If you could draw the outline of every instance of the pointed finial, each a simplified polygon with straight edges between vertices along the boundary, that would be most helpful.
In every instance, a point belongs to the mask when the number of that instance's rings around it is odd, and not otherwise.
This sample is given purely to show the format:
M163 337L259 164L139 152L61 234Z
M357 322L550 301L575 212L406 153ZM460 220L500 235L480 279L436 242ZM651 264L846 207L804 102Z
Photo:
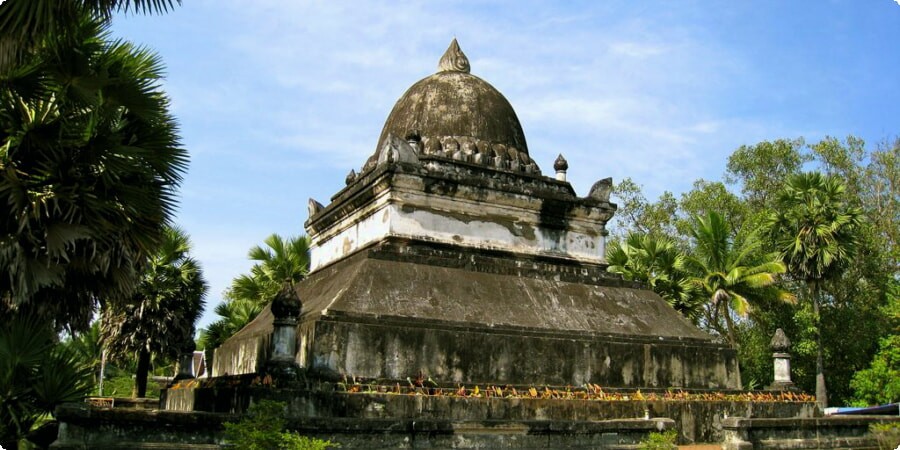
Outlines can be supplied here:
M568 163L564 157L560 153L555 161L553 166L556 172L555 180L562 181L566 181L566 172L569 167Z
M438 72L457 72L470 73L470 66L467 58L460 48L455 37L446 51L439 61Z
M773 351L778 352L787 352L791 346L791 342L782 329L778 328L770 342L770 346Z
M557 171L566 171L569 167L567 160L564 158L562 154L559 154L554 163L554 169Z

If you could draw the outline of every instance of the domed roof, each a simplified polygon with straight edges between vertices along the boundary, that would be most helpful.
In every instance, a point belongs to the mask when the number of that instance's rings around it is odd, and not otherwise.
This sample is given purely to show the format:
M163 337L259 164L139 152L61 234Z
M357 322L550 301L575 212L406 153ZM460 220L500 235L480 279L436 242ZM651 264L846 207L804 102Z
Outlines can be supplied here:
M478 77L470 74L469 62L454 39L439 63L438 72L417 82L398 100L386 121L377 146L376 151L386 142L389 134L402 139L410 138L424 141L427 147L432 147L441 141L446 148L448 140L456 141L455 145L463 145L465 141L471 142L479 148L504 147L527 155L527 146L522 128L514 110L505 97L491 85Z

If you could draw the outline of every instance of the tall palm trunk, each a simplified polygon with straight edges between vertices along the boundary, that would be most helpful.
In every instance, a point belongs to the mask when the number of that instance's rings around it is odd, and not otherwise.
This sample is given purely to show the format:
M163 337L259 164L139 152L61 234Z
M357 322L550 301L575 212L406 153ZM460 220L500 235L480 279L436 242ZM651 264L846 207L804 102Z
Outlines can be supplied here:
M821 336L820 300L821 290L818 281L812 281L811 287L814 317L815 334L817 350L816 361L816 382L815 393L818 406L822 409L826 408L828 403L827 398L827 393L824 370L823 351Z
M138 398L142 398L146 396L147 384L150 362L150 353L146 348L142 348L139 352L135 381L136 395Z
M736 337L734 321L731 315L731 312L726 303L722 311L726 324L726 328L729 345L733 348L737 349L738 345L738 342Z

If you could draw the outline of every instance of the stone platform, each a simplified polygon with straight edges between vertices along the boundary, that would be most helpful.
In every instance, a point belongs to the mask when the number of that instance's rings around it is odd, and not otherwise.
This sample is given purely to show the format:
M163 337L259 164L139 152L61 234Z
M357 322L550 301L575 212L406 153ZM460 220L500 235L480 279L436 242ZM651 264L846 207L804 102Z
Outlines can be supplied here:
M287 417L372 421L404 420L461 423L527 424L566 429L585 423L618 423L635 419L668 419L679 432L679 443L707 442L721 442L724 438L722 422L730 416L782 418L813 418L818 413L813 402L710 400L622 400L621 394L610 400L591 400L552 398L464 397L449 395L396 394L375 392L353 393L303 389L273 389L261 387L222 387L216 388L172 389L164 391L160 407L173 411L195 411L207 413L240 414L253 402L265 399L287 402Z
M504 420L465 420L414 418L347 418L295 417L288 421L287 428L305 435L339 443L341 448L456 449L493 448L522 449L589 449L634 450L650 432L663 431L675 426L671 419L622 419L598 421ZM58 409L57 415L63 423L58 439L50 448L57 449L161 449L206 450L223 448L222 423L239 420L239 415L223 413L137 410L125 411L108 408L90 408L84 405L66 405Z
M729 450L760 449L878 449L875 437L867 429L874 423L900 423L900 417L818 417L813 402L687 401L604 401L590 400L447 397L405 394L349 393L263 388L201 388L168 390L160 403L170 410L99 408L81 404L62 405L55 413L62 424L54 449L158 449L209 450L223 448L222 423L237 420L251 402L269 398L287 402L288 427L303 434L340 443L343 448L425 448L458 449L481 448L536 449L637 449L650 432L677 428L680 444L705 443L706 447Z
M298 333L297 363L319 377L335 380L343 375L385 380L403 380L423 373L441 382L471 384L599 385L626 388L739 389L740 379L735 352L694 327L653 292L605 272L605 266L545 258L513 258L496 252L463 250L431 243L390 240L360 251L347 258L316 271L298 285L297 293L304 303ZM273 317L267 310L215 352L214 375L256 373L265 359Z

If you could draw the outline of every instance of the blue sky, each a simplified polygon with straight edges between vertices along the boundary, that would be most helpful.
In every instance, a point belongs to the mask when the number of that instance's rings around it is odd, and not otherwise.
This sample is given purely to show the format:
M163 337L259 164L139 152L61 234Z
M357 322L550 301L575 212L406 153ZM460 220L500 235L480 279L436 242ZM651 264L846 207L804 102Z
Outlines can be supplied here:
M169 70L164 86L170 96L192 164L183 185L177 221L192 237L195 256L201 261L212 288L201 327L215 318L211 311L232 279L250 268L246 252L272 233L302 235L308 197L324 203L343 186L346 173L361 166L372 151L392 105L412 83L435 72L438 59L455 36L472 65L472 73L490 82L508 98L522 121L531 156L550 175L555 156L562 152L570 162L569 179L582 196L596 179L632 177L652 199L666 189L680 195L698 178L721 179L728 155L740 145L781 138L863 137L870 146L900 135L900 5L894 0L797 1L440 1L403 3L383 1L185 0L183 5L163 16L123 16L115 18L114 35L157 50Z

